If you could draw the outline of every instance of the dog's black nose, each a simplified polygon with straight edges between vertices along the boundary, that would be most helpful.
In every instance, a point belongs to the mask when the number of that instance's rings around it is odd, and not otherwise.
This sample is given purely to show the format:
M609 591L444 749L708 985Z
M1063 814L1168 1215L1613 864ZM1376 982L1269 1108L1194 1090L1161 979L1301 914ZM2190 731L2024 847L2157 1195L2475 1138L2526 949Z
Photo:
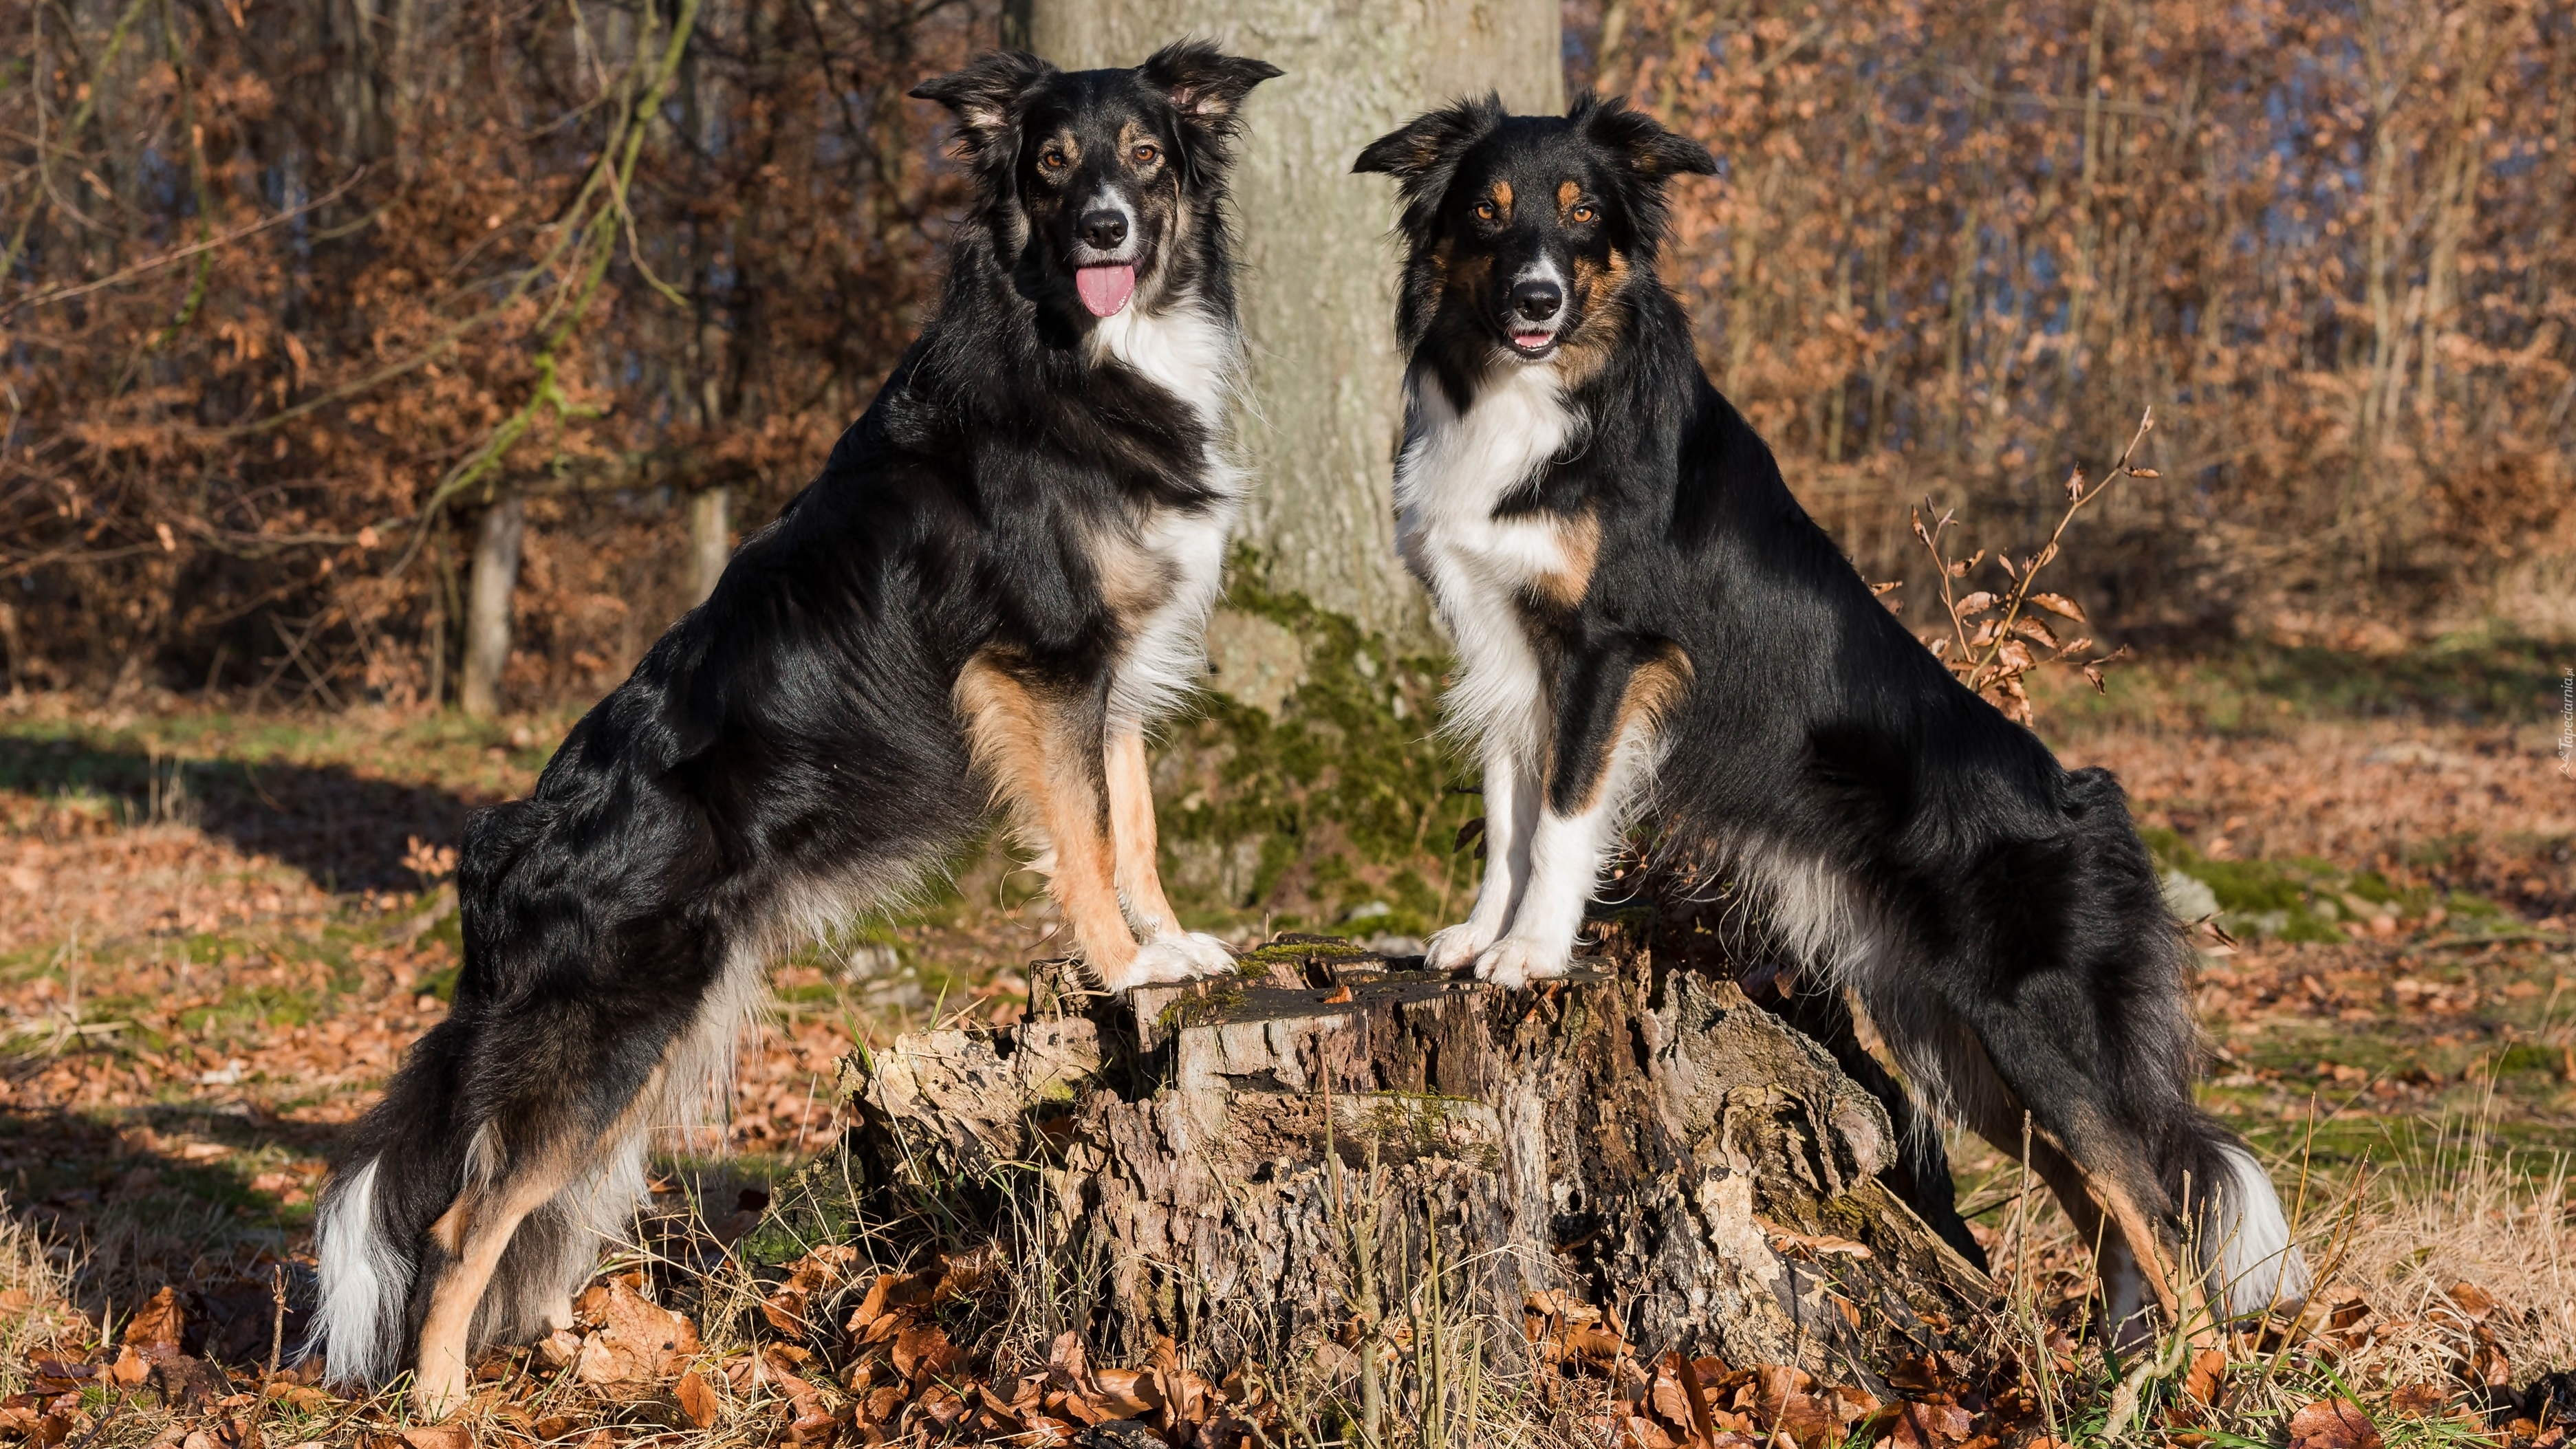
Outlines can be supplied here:
M1517 283L1512 289L1511 300L1515 312L1520 318L1532 322L1543 322L1555 316L1562 306L1562 292L1555 282L1543 279L1532 279Z
M1079 234L1086 244L1098 250L1113 250L1122 245L1128 236L1128 220L1123 212L1106 208L1089 211L1080 217L1078 225Z

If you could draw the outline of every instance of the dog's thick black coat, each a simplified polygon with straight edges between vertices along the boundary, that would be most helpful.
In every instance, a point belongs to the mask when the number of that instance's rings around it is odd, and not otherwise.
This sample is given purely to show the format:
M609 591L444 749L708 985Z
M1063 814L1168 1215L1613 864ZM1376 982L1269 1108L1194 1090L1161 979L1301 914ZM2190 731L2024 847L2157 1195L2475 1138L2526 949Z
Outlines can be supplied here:
M2184 977L2189 954L2112 776L2064 769L2037 737L1974 696L1891 616L1789 490L1770 450L1701 369L1684 310L1655 274L1670 176L1715 169L1707 151L1621 105L1584 98L1564 117L1508 117L1492 99L1435 110L1367 148L1356 167L1400 180L1406 260L1397 325L1409 357L1408 432L1397 481L1400 538L1457 640L1462 666L1448 711L1484 751L1489 875L1470 920L1434 937L1432 961L1510 983L1562 973L1603 860L1634 811L1650 812L1665 844L1746 895L1814 981L1851 989L1925 1096L2008 1152L2022 1153L2028 1111L2032 1160L2103 1255L2115 1320L2131 1326L2148 1289L2173 1313L2204 1292L2240 1313L2305 1291L2269 1179L2192 1098L2199 1049Z
M1238 104L1274 67L1179 43L1135 69L1066 74L1025 55L992 55L917 92L953 109L979 200L956 242L940 310L808 487L742 548L707 601L673 625L622 685L576 725L528 798L477 815L462 854L464 957L451 1014L418 1044L350 1146L321 1208L322 1344L335 1379L377 1381L417 1365L416 1400L433 1411L453 1404L474 1345L558 1326L605 1233L621 1230L638 1198L646 1137L725 1088L732 1038L771 952L904 889L978 827L995 795L1013 810L1092 966L1111 986L1197 974L1227 963L1220 944L1178 932L1156 879L1140 730L1204 669L1198 643L1241 485L1216 436L1238 343L1224 188ZM1087 292L1077 269L1096 265L1109 280Z

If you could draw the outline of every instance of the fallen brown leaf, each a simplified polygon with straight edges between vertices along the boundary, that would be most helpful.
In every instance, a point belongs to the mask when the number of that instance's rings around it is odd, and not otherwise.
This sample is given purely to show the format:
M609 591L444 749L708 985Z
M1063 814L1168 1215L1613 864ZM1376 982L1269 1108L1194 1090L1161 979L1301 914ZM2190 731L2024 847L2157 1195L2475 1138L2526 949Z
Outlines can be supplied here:
M845 1330L865 1342L876 1342L892 1336L892 1331L876 1332L899 1310L924 1307L935 1297L942 1275L938 1270L912 1274L881 1274L845 1323Z
M2411 1382L2397 1385L2392 1397L2392 1410L2398 1414L2416 1417L2434 1417L2441 1413L2448 1401L2449 1394L2437 1385Z
M2363 1410L2350 1400L2319 1400L2299 1410L2292 1416L2289 1426L2289 1449L2381 1449L2382 1438Z
M2490 1293L2469 1282L2459 1282L2449 1288L2448 1295L2452 1302L2473 1321L2483 1321L2496 1308L2496 1300Z
M919 1324L905 1329L896 1336L891 1354L895 1369L908 1380L950 1372L964 1356L950 1341L944 1329L935 1324Z
M150 1298L128 1323L124 1338L125 1345L149 1357L160 1357L180 1353L187 1316L174 1287L164 1285Z
M1139 1418L1161 1406L1163 1401L1158 1385L1154 1385L1141 1371L1129 1369L1101 1369L1094 1371L1099 1391L1095 1407L1106 1411L1109 1418Z
M798 1414L788 1427L789 1443L808 1449L830 1444L839 1438L846 1422L823 1410L816 1403Z
M701 1346L694 1323L685 1316L645 1301L623 1277L588 1288L575 1305L579 1318L602 1325L582 1339L573 1366L577 1379L597 1387L648 1382L674 1375Z
M299 1412L316 1412L336 1405L338 1401L323 1391L280 1378L267 1384L261 1391L266 1398Z
M695 1427L705 1430L714 1426L721 1406L715 1391L697 1371L691 1370L681 1375L676 1388L676 1396L682 1412Z
M2218 1349L2207 1349L2195 1355L2185 1375L2182 1390L2187 1397L2201 1404L2214 1406L2226 1372L2227 1356Z

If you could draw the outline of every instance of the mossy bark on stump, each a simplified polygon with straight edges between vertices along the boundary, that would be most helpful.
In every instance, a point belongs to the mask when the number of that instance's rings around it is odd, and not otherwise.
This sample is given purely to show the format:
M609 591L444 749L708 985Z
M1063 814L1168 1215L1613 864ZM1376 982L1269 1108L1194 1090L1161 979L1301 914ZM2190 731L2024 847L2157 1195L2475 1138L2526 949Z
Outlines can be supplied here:
M1167 1332L1221 1362L1307 1350L1396 1303L1423 1272L1434 1229L1446 1296L1510 1316L1554 1290L1605 1310L1640 1352L1714 1353L1737 1365L1787 1363L1843 1378L1952 1345L1990 1295L1987 1282L1877 1179L1899 1147L1886 1110L1815 1043L1748 1001L1733 983L1637 960L1588 966L1572 980L1522 992L1433 975L1343 944L1305 937L1262 948L1232 978L1093 1002L1088 1014L1041 1014L1006 1032L924 1032L853 1063L852 1166L870 1187L932 1194L976 1182L1021 1195L1020 1219L1106 1268L1095 1331L1108 1343L1140 1346Z

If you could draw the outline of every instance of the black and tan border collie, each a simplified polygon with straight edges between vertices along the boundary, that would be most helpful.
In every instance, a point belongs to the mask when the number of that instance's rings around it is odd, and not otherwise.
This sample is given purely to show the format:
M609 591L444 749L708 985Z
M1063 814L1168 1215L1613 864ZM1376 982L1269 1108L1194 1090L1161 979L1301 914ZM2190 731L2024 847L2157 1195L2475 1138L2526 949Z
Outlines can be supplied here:
M1429 112L1362 151L1355 169L1393 175L1402 191L1399 336L1408 356L1408 421L1395 484L1401 548L1449 627L1462 665L1445 710L1481 753L1489 866L1469 917L1431 940L1431 964L1511 985L1563 974L1604 862L1637 812L1744 892L1815 977L1853 990L1918 1091L2002 1149L2019 1156L2028 1112L2034 1165L2099 1252L2112 1319L2134 1341L2150 1288L2172 1322L2205 1294L2235 1315L2303 1298L2308 1276L2269 1180L2246 1148L2194 1105L2198 1041L2186 990L2187 948L2111 775L2063 768L2039 740L1967 691L1885 609L1788 490L1768 448L1704 375L1684 311L1656 275L1669 177L1716 170L1709 152L1617 102L1583 97L1562 118L1507 116L1494 98Z
M342 1162L321 1208L322 1317L316 1335L334 1380L368 1383L413 1370L415 1404L434 1414L457 1404L479 1345L560 1325L605 1233L621 1230L640 1194L648 1134L699 1109L728 1082L732 1041L768 956L903 890L980 825L988 798L1005 804L1092 972L1111 990L1227 970L1224 944L1180 930L1159 883L1142 731L1203 673L1202 633L1244 484L1219 433L1240 351L1225 198L1239 102L1276 68L1184 42L1132 69L1066 73L1024 54L992 54L913 93L951 107L979 198L955 245L941 309L812 483L738 553L709 600L671 627L626 682L575 726L528 799L482 812L469 829L461 875L465 957L451 1015L416 1045Z

